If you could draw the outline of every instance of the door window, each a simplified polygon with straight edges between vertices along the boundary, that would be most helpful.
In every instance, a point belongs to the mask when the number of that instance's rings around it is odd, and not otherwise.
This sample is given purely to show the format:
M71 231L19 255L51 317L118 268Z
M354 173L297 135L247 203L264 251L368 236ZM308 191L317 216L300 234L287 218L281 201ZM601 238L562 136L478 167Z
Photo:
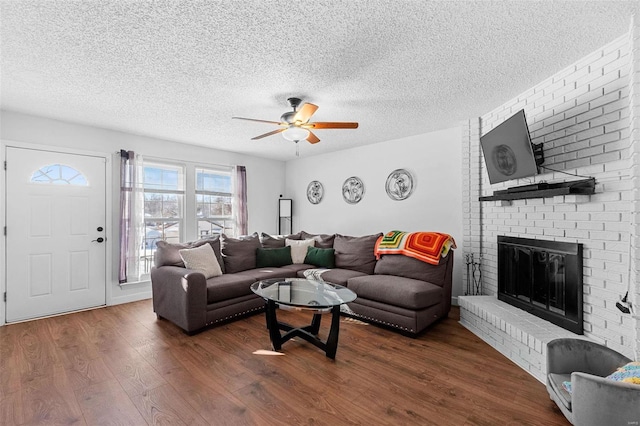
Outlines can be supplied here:
M88 181L82 172L79 171L72 167L61 164L49 164L35 171L31 174L30 182L37 183L64 185L89 186Z

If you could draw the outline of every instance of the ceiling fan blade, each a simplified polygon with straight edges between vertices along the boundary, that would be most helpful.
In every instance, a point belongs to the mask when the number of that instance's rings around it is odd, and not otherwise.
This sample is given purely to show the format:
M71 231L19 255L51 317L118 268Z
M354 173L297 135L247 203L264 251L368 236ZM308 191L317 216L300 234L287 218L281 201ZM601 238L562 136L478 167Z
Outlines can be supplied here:
M306 139L309 143L314 144L320 141L320 140L316 135L309 131L309 134L307 138Z
M252 140L257 140L266 137L276 134L280 133L286 130L286 128L282 128L275 130L252 138L250 139Z
M238 119L242 120L258 122L272 124L279 125L283 124L280 122L272 121L257 119L248 118L240 117L233 116L232 119Z
M306 123L319 107L315 105L310 103L306 103L295 113L294 120L302 123Z
M314 123L308 123L301 126L305 128L322 129L353 129L358 128L358 122L316 122Z

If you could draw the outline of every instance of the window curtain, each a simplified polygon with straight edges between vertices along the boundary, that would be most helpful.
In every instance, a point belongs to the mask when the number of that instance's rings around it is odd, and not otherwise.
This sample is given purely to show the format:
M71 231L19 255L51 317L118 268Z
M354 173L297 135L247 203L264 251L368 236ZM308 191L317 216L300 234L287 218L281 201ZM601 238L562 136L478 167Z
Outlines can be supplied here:
M138 281L141 277L141 260L140 251L143 245L144 231L144 222L143 209L144 197L142 179L142 157L131 151L120 150L120 212L119 229L120 233L119 274L119 284Z
M247 192L246 183L246 166L235 166L234 169L235 180L234 189L234 206L233 213L235 217L236 228L236 232L238 236L247 234L248 232Z

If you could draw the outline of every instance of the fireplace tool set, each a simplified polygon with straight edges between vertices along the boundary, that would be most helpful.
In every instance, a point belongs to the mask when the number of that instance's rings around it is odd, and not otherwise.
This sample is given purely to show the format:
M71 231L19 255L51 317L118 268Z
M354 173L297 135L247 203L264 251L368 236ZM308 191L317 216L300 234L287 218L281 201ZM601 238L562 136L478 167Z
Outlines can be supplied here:
M480 261L474 261L474 253L466 253L465 256L465 261L467 269L467 277L466 290L465 295L482 295L482 279L480 265Z

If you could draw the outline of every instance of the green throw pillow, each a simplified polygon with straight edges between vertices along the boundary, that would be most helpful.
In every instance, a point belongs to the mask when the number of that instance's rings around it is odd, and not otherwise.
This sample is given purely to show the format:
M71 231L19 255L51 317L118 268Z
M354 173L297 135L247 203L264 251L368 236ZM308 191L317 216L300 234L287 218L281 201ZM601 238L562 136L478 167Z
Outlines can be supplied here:
M256 248L256 268L271 267L279 267L292 264L291 251L291 247L289 246L279 248Z
M326 248L308 247L306 256L303 263L320 267L329 268L335 268L335 250L332 248Z

